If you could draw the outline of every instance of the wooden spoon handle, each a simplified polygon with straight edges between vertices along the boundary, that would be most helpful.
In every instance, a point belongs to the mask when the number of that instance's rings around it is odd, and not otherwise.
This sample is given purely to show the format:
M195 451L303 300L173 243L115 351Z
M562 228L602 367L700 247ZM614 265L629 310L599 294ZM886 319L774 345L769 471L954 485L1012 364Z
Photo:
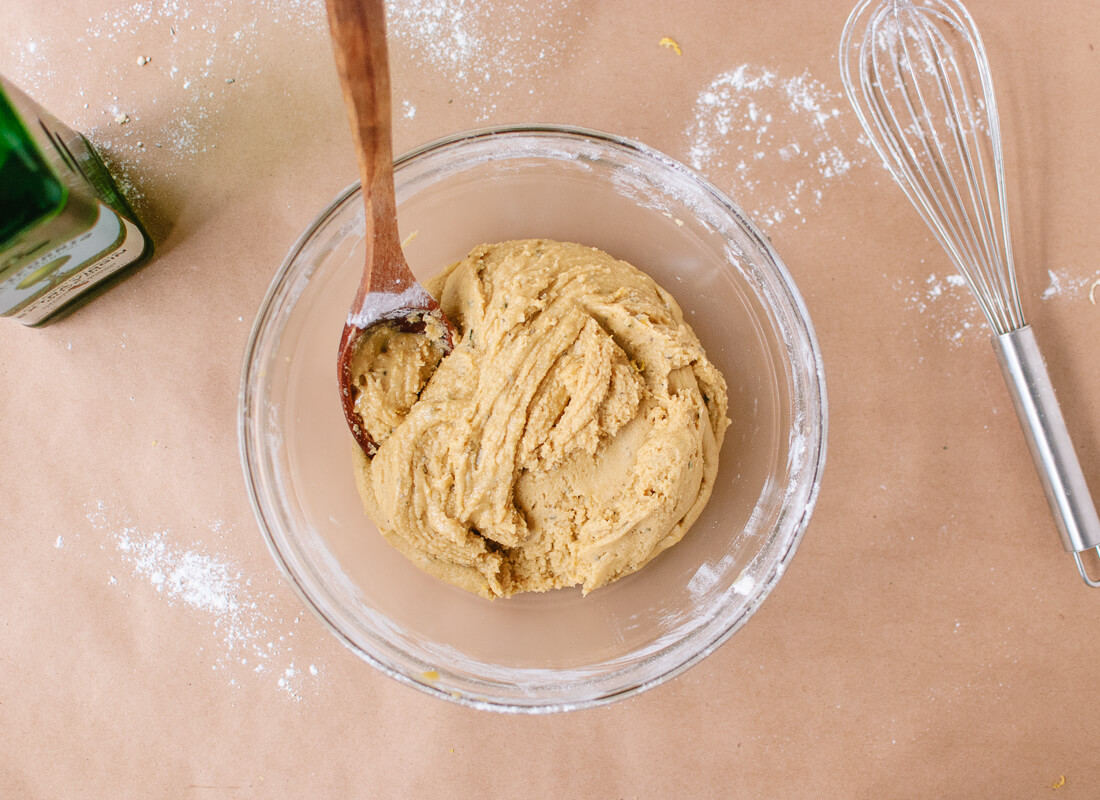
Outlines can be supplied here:
M335 51L335 58L357 152L366 212L366 243L368 249L364 273L355 304L359 307L370 292L403 292L415 280L408 268L401 250L396 215L391 127L391 94L386 36L384 0L326 0L331 35Z

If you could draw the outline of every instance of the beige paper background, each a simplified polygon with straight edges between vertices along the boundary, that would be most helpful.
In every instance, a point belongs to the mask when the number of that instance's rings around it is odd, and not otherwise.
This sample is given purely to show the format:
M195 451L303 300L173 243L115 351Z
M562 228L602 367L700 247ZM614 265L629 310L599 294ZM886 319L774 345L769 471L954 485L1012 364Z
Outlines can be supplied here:
M839 83L835 51L850 2L466 2L456 19L442 0L396 0L391 28L397 150L478 125L538 120L584 125L639 139L685 162L712 146L701 171L761 220L806 298L824 352L830 404L829 458L819 506L793 565L756 617L719 651L665 686L606 708L542 718L494 715L445 704L384 677L341 647L301 605L271 561L246 499L234 432L240 362L251 322L278 263L313 216L356 175L320 4L303 0L44 3L8 0L3 13L0 71L98 144L158 236L158 259L72 317L40 331L0 320L0 632L0 797L837 797L1095 797L1100 783L1097 630L1100 594L1084 587L1059 543L973 300L946 280L951 268L907 202L862 144ZM1088 299L1099 275L1100 228L1092 219L1100 167L1099 9L1083 0L1038 7L1022 0L970 3L991 52L1007 149L1020 287L1095 495L1100 496L1100 307ZM802 86L828 119L815 127L813 108L794 106L785 86ZM742 66L771 85L754 88L719 78ZM711 135L724 108L732 121L726 136ZM657 45L664 35L680 42L683 56Z

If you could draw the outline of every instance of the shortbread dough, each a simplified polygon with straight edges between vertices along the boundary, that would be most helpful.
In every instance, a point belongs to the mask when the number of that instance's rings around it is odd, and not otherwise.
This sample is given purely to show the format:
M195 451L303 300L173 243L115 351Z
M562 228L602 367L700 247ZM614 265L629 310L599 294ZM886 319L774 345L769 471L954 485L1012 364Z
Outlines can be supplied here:
M444 355L442 332L429 330L411 332L389 324L376 324L354 350L349 366L357 393L354 406L372 440L377 443L388 437L408 413ZM427 326L444 327L433 317L427 317ZM426 323L418 319L409 321L410 327Z
M526 240L479 246L426 284L455 328L455 347L426 378L438 354L407 339L392 342L385 355L399 362L400 391L379 391L378 402L397 397L396 405L377 414L387 430L379 430L373 460L356 448L356 479L366 511L390 543L426 572L488 598L580 585L586 593L635 571L682 538L710 498L717 470L719 450L727 424L727 387L670 295L635 267L592 247L546 240Z

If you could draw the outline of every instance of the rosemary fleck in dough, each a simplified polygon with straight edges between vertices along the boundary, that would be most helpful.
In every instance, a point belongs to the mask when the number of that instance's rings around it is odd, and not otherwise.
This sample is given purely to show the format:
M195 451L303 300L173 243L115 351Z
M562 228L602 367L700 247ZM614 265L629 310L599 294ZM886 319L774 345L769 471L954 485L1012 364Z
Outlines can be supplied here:
M413 401L406 391L378 393L379 402L399 398L399 407L378 412L388 431L372 460L356 448L356 479L365 510L390 542L426 572L488 598L581 585L585 593L633 572L682 538L710 497L726 425L726 381L708 359L674 299L641 271L594 248L545 240L526 240L479 246L426 284L456 328L455 344ZM419 388L424 373L418 359L437 356L411 344L387 349L394 358L406 358L401 386Z

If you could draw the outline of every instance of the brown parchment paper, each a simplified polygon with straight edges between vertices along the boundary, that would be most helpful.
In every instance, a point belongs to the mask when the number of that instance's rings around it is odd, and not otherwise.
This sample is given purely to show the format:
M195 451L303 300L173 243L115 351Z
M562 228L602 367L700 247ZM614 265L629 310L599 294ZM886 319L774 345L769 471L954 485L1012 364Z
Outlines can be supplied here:
M1100 780L1097 631L1100 594L1084 587L1058 541L977 309L914 211L864 145L840 87L835 54L849 1L526 2L394 0L391 27L397 150L478 125L526 121L576 123L638 139L698 168L761 222L802 290L824 352L830 411L827 470L818 507L794 563L757 615L726 645L670 684L606 708L549 717L500 716L443 703L390 680L341 647L302 606L270 559L244 493L235 429L240 360L254 314L283 255L320 209L356 175L320 2L301 0L91 0L81 3L5 2L0 71L97 143L159 239L156 261L72 316L41 331L0 319L0 797L247 797L1096 797ZM1100 494L1100 315L1094 194L1100 175L1099 8L1085 0L1038 6L1023 0L972 0L992 59L1006 144L1021 291L1095 494Z

